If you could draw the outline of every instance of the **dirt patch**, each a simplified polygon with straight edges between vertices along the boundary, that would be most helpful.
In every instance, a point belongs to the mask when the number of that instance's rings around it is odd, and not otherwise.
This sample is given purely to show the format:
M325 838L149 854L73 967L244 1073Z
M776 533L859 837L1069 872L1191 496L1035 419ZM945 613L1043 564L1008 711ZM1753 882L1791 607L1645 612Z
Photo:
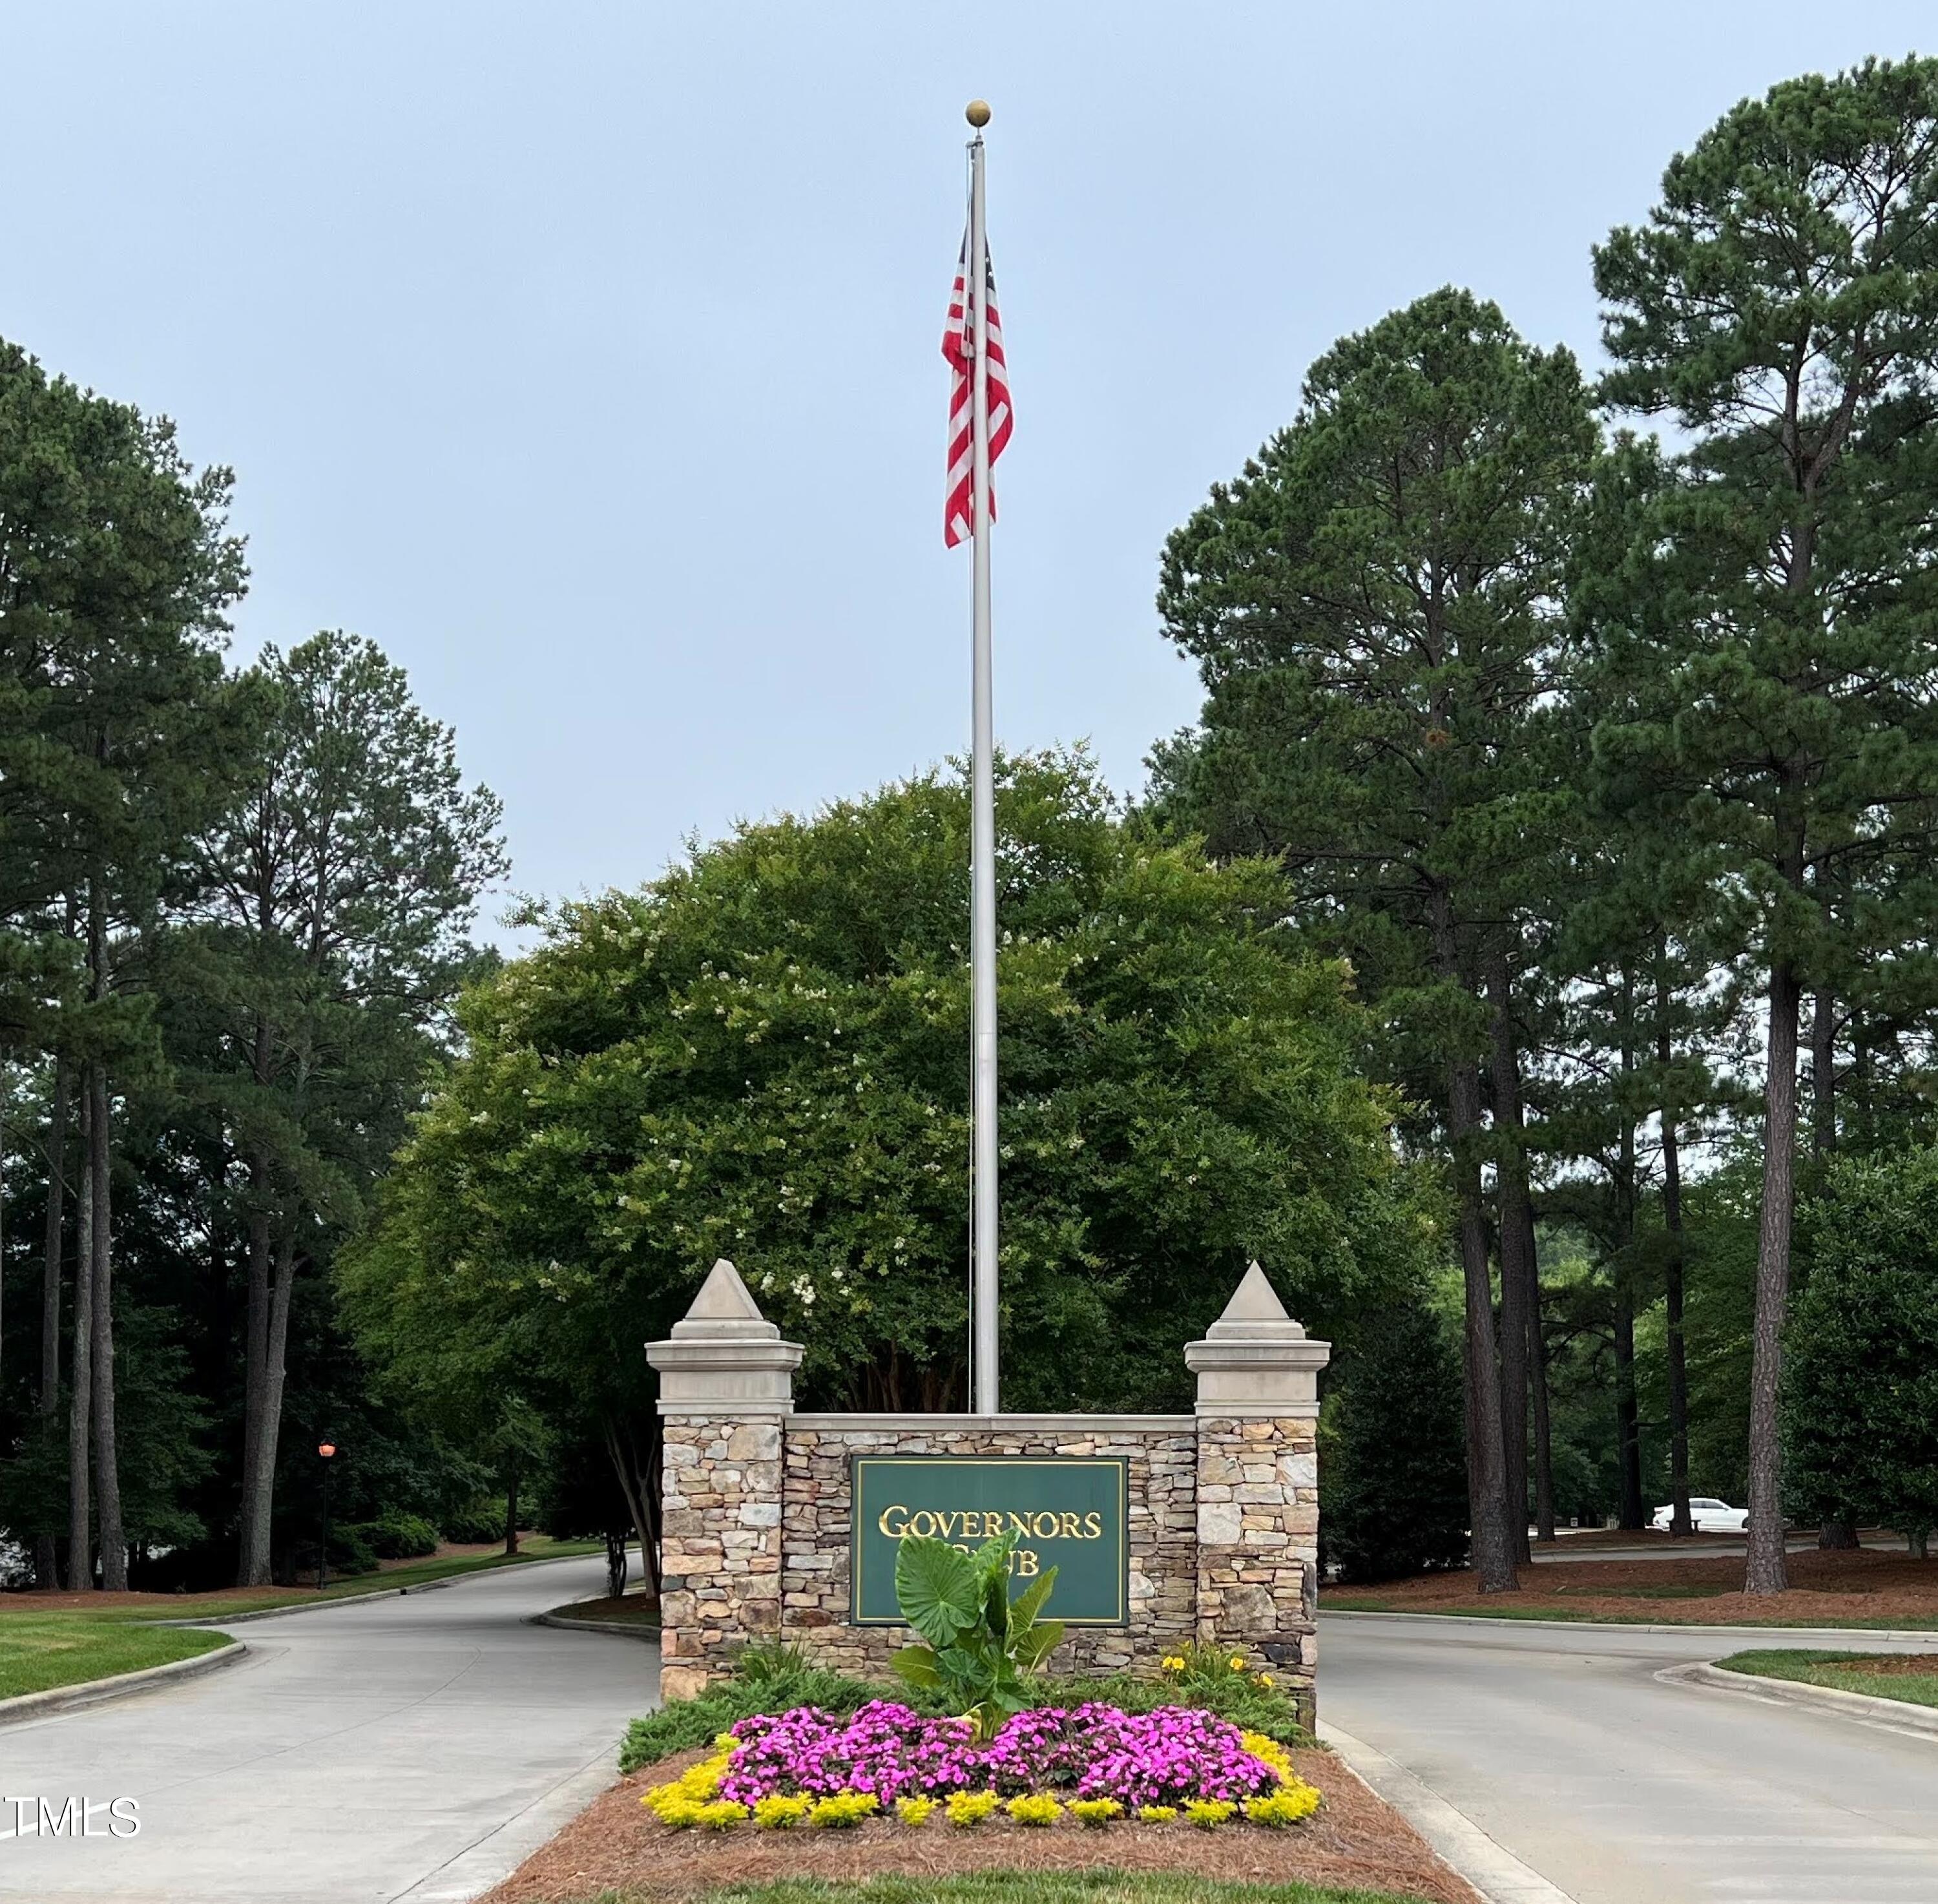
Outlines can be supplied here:
M806 1877L842 1883L885 1874L937 1877L980 1869L1183 1871L1205 1878L1384 1890L1437 1904L1481 1904L1475 1893L1439 1860L1408 1824L1328 1752L1295 1753L1297 1772L1326 1794L1326 1805L1311 1821L1278 1831L1235 1823L1207 1833L1180 1821L1157 1826L1120 1822L1095 1830L1067 1818L1048 1828L1028 1828L997 1818L967 1829L949 1826L939 1812L919 1828L880 1820L845 1830L757 1831L746 1824L725 1833L672 1830L658 1823L639 1802L641 1795L703 1755L688 1752L621 1779L482 1901L481 1904L579 1904L609 1890L668 1904L695 1897L718 1885Z
M1328 1589L1321 1602L1405 1612L1499 1613L1505 1607L1526 1617L1575 1619L1612 1617L1664 1624L1836 1626L1855 1623L1938 1629L1938 1563L1875 1550L1818 1550L1789 1556L1790 1589L1781 1596L1748 1596L1742 1592L1744 1562L1733 1556L1672 1560L1588 1561L1521 1569L1518 1594L1481 1595L1471 1571L1448 1571L1375 1586Z

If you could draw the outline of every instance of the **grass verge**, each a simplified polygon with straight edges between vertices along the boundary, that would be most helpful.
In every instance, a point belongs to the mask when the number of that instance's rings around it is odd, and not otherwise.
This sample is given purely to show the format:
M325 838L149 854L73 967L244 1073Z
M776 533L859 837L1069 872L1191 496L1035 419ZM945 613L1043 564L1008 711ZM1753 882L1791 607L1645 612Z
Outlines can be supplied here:
M1322 1597L1320 1611L1378 1613L1408 1617L1545 1621L1577 1624L1660 1624L1658 1617L1644 1609L1631 1614L1556 1606L1551 1600L1524 1606L1472 1605L1444 1607L1398 1604L1372 1597L1327 1593ZM1876 1618L1848 1617L1782 1619L1739 1617L1721 1623L1730 1629L1875 1630L1897 1632L1938 1631L1938 1613L1927 1617ZM1675 1624L1695 1633L1704 1630L1700 1622L1678 1622ZM1652 1597L1711 1597L1659 1595Z
M1938 1655L1879 1656L1805 1650L1761 1650L1742 1652L1715 1662L1721 1668L1733 1671L1802 1683L1938 1708Z
M988 1871L937 1878L887 1875L848 1884L803 1880L720 1889L706 1894L709 1904L1401 1904L1390 1893L1315 1887L1302 1883L1262 1884L1195 1878L1183 1874Z
M211 1632L144 1626L123 1620L55 1614L0 1620L0 1699L67 1687L197 1656L229 1644L226 1636Z
M1303 1883L1259 1884L1217 1881L1165 1872L986 1870L937 1878L889 1875L849 1883L801 1879L713 1888L700 1894L703 1904L1417 1904L1387 1891L1316 1887ZM645 1893L606 1890L581 1904L644 1904Z

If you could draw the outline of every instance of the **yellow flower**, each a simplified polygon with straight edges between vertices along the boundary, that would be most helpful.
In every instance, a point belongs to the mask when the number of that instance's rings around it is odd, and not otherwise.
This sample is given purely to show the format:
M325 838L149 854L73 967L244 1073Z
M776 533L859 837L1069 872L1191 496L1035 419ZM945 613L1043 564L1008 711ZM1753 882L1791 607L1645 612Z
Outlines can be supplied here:
M1146 1805L1139 1808L1137 1815L1141 1822L1166 1823L1175 1820L1178 1814L1177 1807L1162 1805Z
M1182 1672L1185 1663L1183 1659L1175 1655L1165 1657L1161 1662L1161 1671L1171 1673Z
M1230 1664L1231 1668L1235 1671L1243 1671L1245 1664L1244 1656L1241 1654L1235 1654L1231 1657Z
M937 1808L938 1802L935 1798L923 1796L911 1796L898 1799L895 1808L898 1817L903 1823L917 1826L922 1825Z
M1025 1795L1011 1799L1004 1808L1011 1817L1022 1825L1044 1827L1053 1823L1063 1809L1056 1799L1046 1795Z
M1270 1794L1248 1799L1243 1808L1247 1818L1258 1824L1276 1828L1291 1825L1310 1816L1319 1808L1322 1796L1317 1787L1293 1777Z
M853 1826L877 1811L879 1802L874 1794L845 1790L815 1802L806 1815L810 1826L839 1829Z
M1124 1808L1119 1801L1110 1798L1071 1800L1066 1808L1086 1826L1100 1827L1122 1815Z
M1232 1801L1192 1799L1186 1802L1183 1808L1189 1823L1201 1829L1210 1829L1226 1822L1238 1808Z
M1000 1802L997 1794L992 1791L973 1792L960 1791L950 1794L946 1802L946 1815L952 1825L965 1827L976 1825L991 1816Z
M1241 1733L1241 1747L1244 1751L1265 1764L1281 1784L1296 1781L1292 1763L1286 1747L1269 1736L1254 1731Z
M1256 1683L1261 1688L1269 1689L1274 1685L1274 1680L1269 1674L1262 1672L1256 1675Z
M808 1813L814 1801L806 1796L774 1794L757 1800L753 1807L753 1820L758 1829L767 1829L785 1828L797 1823Z

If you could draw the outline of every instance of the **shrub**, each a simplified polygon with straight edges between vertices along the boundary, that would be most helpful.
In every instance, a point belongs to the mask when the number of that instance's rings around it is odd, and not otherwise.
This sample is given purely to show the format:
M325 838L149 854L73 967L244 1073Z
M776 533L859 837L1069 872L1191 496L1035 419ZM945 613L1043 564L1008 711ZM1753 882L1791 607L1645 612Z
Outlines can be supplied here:
M1420 1297L1397 1299L1368 1318L1347 1359L1335 1370L1320 1425L1320 1537L1323 1559L1336 1563L1344 1580L1375 1581L1466 1564L1469 1515L1461 1373L1453 1336Z
M1107 1799L1072 1799L1065 1808L1086 1826L1100 1827L1122 1816L1124 1808L1119 1800Z
M427 1519L406 1513L392 1512L370 1522L360 1524L356 1530L368 1543L372 1551L381 1559L395 1559L422 1557L434 1554L439 1544L439 1531Z
M1189 1822L1198 1828L1207 1829L1214 1828L1227 1822L1238 1810L1237 1804L1228 1800L1189 1799L1185 1802L1183 1809Z
M445 1515L443 1531L446 1538L455 1544L477 1544L503 1541L507 1510L505 1497L484 1498Z
M1050 1826L1062 1814L1063 1808L1056 1799L1045 1794L1025 1794L1010 1799L1004 1808L1010 1817L1022 1825L1040 1827Z
M752 1808L754 1823L758 1829L783 1829L797 1823L809 1812L814 1802L803 1796L776 1794L759 1800Z
M960 1827L972 1826L987 1819L996 1809L1000 1802L996 1793L989 1791L958 1791L950 1794L946 1802L946 1812L950 1824Z
M904 1824L916 1826L924 1825L940 1802L928 1796L904 1796L896 1800L895 1809L898 1819Z
M880 1802L873 1793L844 1791L815 1802L807 1815L810 1826L838 1829L851 1827L876 1812Z

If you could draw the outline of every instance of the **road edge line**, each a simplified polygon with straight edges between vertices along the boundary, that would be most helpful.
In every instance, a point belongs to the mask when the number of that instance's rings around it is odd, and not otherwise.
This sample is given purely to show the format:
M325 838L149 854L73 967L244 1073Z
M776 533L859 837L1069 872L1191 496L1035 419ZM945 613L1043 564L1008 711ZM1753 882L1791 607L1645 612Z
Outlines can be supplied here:
M198 1655L97 1680L0 1700L0 1726L14 1724L117 1700L174 1680L192 1678L238 1663L249 1650L239 1639Z
M1550 1620L1508 1615L1460 1614L1358 1609L1326 1609L1322 1601L1319 1610L1323 1618L1332 1620L1375 1620L1420 1621L1444 1626L1462 1626L1495 1630L1525 1628L1608 1634L1624 1632L1689 1635L1742 1635L1764 1638L1779 1635L1938 1644L1938 1632L1926 1629L1867 1629L1791 1626L1706 1626L1693 1623L1679 1623Z
M1575 1904L1576 1901L1508 1850L1441 1796L1377 1748L1320 1718L1317 1735L1341 1758L1350 1772L1408 1820L1439 1857L1490 1904Z
M1938 1738L1938 1709L1771 1676L1741 1673L1707 1662L1666 1667L1652 1675L1663 1683L1687 1684L1787 1703L1867 1723L1884 1723L1903 1733Z

